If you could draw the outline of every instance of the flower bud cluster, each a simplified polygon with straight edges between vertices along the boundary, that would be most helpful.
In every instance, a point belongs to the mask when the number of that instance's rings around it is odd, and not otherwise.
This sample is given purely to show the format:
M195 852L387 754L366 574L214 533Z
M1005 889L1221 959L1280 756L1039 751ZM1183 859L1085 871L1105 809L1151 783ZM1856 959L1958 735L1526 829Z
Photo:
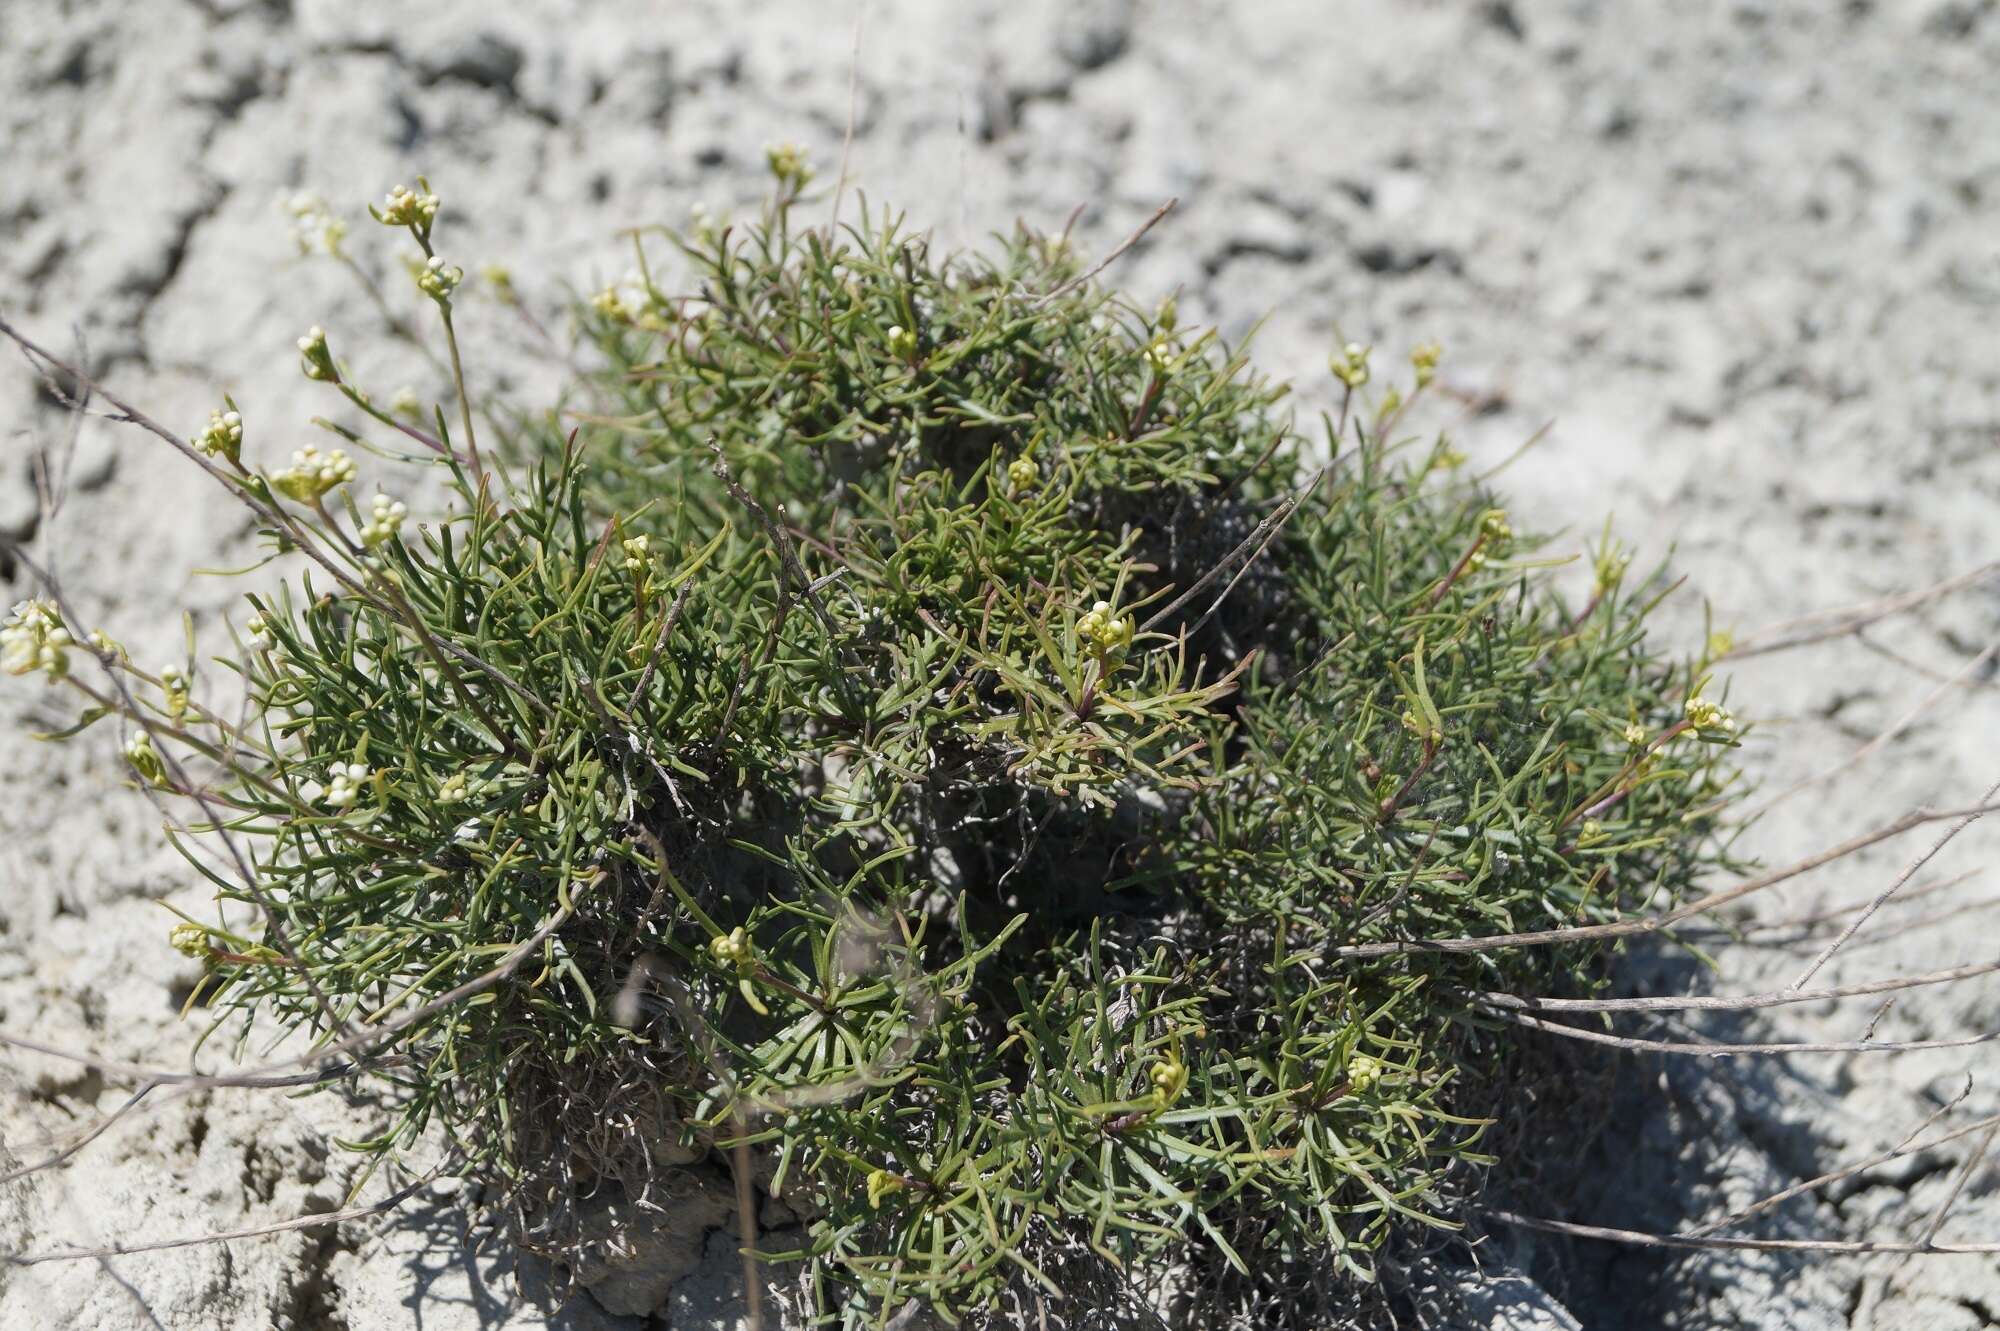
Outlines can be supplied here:
M779 185L794 190L801 188L811 180L813 172L804 152L798 145L791 143L771 145L766 150L766 159L768 168Z
M1362 344L1349 342L1330 360L1330 369L1334 377L1350 390L1357 389L1369 381L1369 360L1372 348Z
M378 492L371 500L368 520L359 533L362 545L373 548L393 539L408 515L406 505Z
M59 608L53 600L38 598L21 601L16 604L0 629L0 669L17 676L40 670L52 681L62 678L68 671L67 649L73 645L73 637L62 622Z
M354 463L344 450L337 448L323 454L312 443L295 452L292 466L274 475L271 479L273 485L282 493L300 503L314 503L339 486L355 479L356 471Z
M709 949L712 958L719 964L745 974L755 966L755 951L744 927L738 926L726 935L719 935L710 940Z
M627 572L637 574L643 571L650 563L650 538L644 534L623 539L621 543L624 554L623 565Z
M376 215L383 224L391 226L408 226L426 229L434 222L439 206L439 199L420 178L418 190L400 186L389 191Z
M302 371L309 380L328 382L338 381L338 374L329 351L326 332L320 326L314 326L296 342L302 357Z
M338 258L347 230L346 224L332 213L325 201L316 195L301 191L280 199L280 204L292 217L291 236L301 255L321 253Z
M1436 370L1442 356L1442 348L1436 342L1428 342L1419 345L1412 350L1410 359L1415 373L1416 384L1420 388L1427 386L1435 377Z
M453 293L463 280L464 274L462 268L446 263L442 256L432 255L418 272L416 280L420 290L438 303L448 305Z
M1099 658L1121 658L1129 648L1134 638L1135 628L1131 615L1115 615L1109 603L1100 599L1077 622L1078 634Z
M124 752L127 760L140 777L149 783L160 786L164 780L164 766L148 731L140 730L125 746Z
M462 772L451 775L439 785L435 798L440 805L450 806L459 804L485 791L485 783L469 777Z
M185 670L176 664L169 663L159 670L159 680L164 697L166 713L178 723L188 711L191 682Z
M1685 715L1690 727L1700 733L1729 733L1735 729L1735 722L1729 712L1721 706L1697 695L1688 699L1685 705Z
M206 455L213 457L223 457L234 463L239 457L243 435L241 414L232 408L225 411L212 411L209 424L205 430L191 440L193 446Z
M1186 1088L1189 1078L1188 1069L1178 1056L1174 1055L1154 1064L1148 1071L1148 1080L1151 1088L1150 1097L1158 1109L1163 1109L1175 1102Z
M358 799L362 788L370 776L370 770L365 764L354 762L345 764L334 764L329 770L329 781L320 799L330 807L339 810L344 810L353 806Z
M198 925L184 921L174 925L169 931L169 942L173 949L192 959L208 959L213 950L208 931Z

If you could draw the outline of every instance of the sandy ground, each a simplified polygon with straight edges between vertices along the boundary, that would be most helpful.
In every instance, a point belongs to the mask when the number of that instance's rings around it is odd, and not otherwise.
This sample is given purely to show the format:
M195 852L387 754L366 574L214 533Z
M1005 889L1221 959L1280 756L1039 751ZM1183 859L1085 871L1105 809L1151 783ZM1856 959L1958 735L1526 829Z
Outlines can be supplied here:
M2000 297L2000 17L1991 3L1470 3L1459 0L928 3L407 5L343 0L11 0L0 7L0 311L36 336L86 355L119 391L189 433L231 391L260 457L296 448L323 402L297 374L293 338L316 322L349 348L373 341L374 315L344 273L295 258L275 196L308 187L356 219L352 248L404 290L360 204L422 169L447 200L442 236L459 263L508 263L544 314L626 269L619 229L755 198L767 142L798 140L830 174L854 103L853 178L952 245L1025 219L1107 249L1170 196L1181 205L1118 275L1239 337L1262 317L1261 359L1314 399L1333 340L1446 344L1446 382L1482 406L1454 428L1478 466L1494 465L1546 421L1554 426L1507 474L1519 525L1563 530L1574 549L1612 513L1626 539L1689 577L1662 631L1700 634L1703 599L1738 632L1933 581L1995 557L2000 382L1990 332ZM204 896L121 778L112 734L57 748L23 737L51 716L40 686L13 682L0 709L0 1028L132 1060L185 1061L196 1028L175 1018L192 973L164 944L167 902ZM1633 1058L1614 1136L1586 1162L1578 1221L1671 1230L1894 1144L1976 1074L1950 1124L1996 1110L1990 1047L1911 1055L1800 1055L1777 1062ZM472 1249L443 1191L391 1221L0 1273L0 1327L481 1329L537 1325L496 1251ZM361 1110L334 1100L219 1092L163 1102L31 1182L0 1187L0 1248L31 1252L250 1227L338 1205L353 1164L325 1139ZM150 661L175 651L184 607L211 634L239 586L185 570L241 562L249 532L222 495L144 436L97 420L82 428L62 510L37 530L30 460L66 427L19 363L0 370L0 524L61 570L69 597ZM2000 1272L1992 1258L1642 1254L1500 1233L1492 1261L1542 1273L1584 1326L1956 1330L2000 1323ZM1854 639L1743 663L1731 691L1769 790L1838 762L2000 636L1992 584ZM1777 863L1924 804L1969 805L1995 777L2000 708L1984 686L1957 689L1864 765L1775 809L1748 844ZM1990 976L1894 1002L1795 1005L1725 1029L1740 1039L1824 1041L1959 1038L2000 1028L2000 985ZM1746 1233L1917 1236L1963 1175L1964 1141L1779 1210ZM1883 917L1915 926L1846 950L1820 978L1837 984L1993 958L1994 915L1973 910L1991 889L1974 878ZM127 1093L71 1065L12 1054L0 1060L0 1139L23 1161ZM1790 885L1757 908L1776 919L1870 896L1932 835L1921 833ZM503 309L468 299L463 320L483 387L531 395L550 375ZM727 1243L650 1325L701 1329L731 1322ZM1810 952L1731 947L1708 984L1735 993L1789 983ZM2000 1180L1990 1160L1971 1171L1940 1237L2000 1239ZM344 350L382 389L438 387L395 359ZM1974 869L1994 842L1974 828L1918 880ZM569 1326L639 1327L578 1305ZM1490 1325L1560 1325L1517 1304ZM1687 982L1663 961L1640 985Z

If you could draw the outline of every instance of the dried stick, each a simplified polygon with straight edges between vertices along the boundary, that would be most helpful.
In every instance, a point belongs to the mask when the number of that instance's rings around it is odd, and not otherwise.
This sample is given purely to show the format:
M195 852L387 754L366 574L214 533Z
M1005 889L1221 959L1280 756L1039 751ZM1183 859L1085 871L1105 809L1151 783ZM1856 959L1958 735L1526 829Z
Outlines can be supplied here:
M334 1043L237 1073L201 1074L103 1059L59 1048L22 1036L0 1030L0 1044L25 1049L89 1067L104 1076L201 1088L297 1086L365 1070L365 1057L350 1065L287 1077L273 1075L381 1045L437 1012L498 983L513 971L532 951L567 921L575 908L574 894L571 904L559 908L542 926L508 952L495 967L386 1025L369 1029ZM602 871L577 887L575 896L602 879Z
M1983 580L2000 570L2000 561L1992 561L1973 570L1922 589L1848 607L1816 612L1774 626L1716 658L1720 660L1739 660L1790 649L1852 634L1882 619L1936 601Z
M1920 855L1852 921L1839 937L1829 944L1789 986L1795 990L1802 988L1855 934L1888 901L1932 858L1983 814L1984 809L1976 809L1965 814L1928 849ZM2000 781L1996 781L1981 800L1982 805L1990 804L2000 792Z
M1520 1026L1568 1038L1636 1052L1685 1054L1712 1057L1822 1053L1890 1053L1974 1047L2000 1040L2000 1031L1984 1032L1972 1036L1944 1039L1901 1041L1742 1042L1673 1041L1616 1035L1544 1020L1516 1011L1496 1007L1487 1009L1495 1017Z
M1956 1202L1966 1184L1984 1160L1993 1146L1996 1135L2000 1135L2000 1122L1995 1122L1987 1131L1977 1147L1968 1154L1947 1195L1939 1204L1924 1229L1922 1241L1927 1251L1931 1247L1951 1208Z
M309 1215L267 1225L161 1241L87 1249L75 1248L49 1250L37 1253L6 1254L0 1258L12 1266L23 1267L53 1262L97 1259L225 1242L346 1222L382 1213L395 1208L429 1182L439 1171L435 1169L380 1201L343 1210Z
M1985 1118L1940 1137L1917 1145L1916 1139L1960 1102L1966 1092L1961 1092L1953 1101L1939 1107L1895 1147L1873 1157L1798 1183L1763 1198L1728 1215L1681 1232L1685 1237L1698 1237L1742 1222L1770 1210L1794 1197L1840 1181L1897 1159L1938 1147L2000 1122L2000 1116Z
M159 1083L147 1082L134 1092L114 1112L103 1116L83 1134L77 1137L67 1146L53 1154L34 1163L20 1166L0 1175L0 1185L11 1183L25 1177L60 1165L76 1154L137 1106Z
M1160 206L1150 217L1092 268L1046 292L1035 300L1035 306L1044 305L1085 284L1097 276L1135 245L1179 203L1176 196Z
M2000 653L2000 641L1989 645L1950 677L1944 679L1914 707L1841 762L1804 778L1754 807L1736 821L1750 823L1804 790L1823 784L1861 764L1903 733L1952 689L1960 686L1965 679Z
M1810 991L1791 989L1766 991L1742 996L1672 996L1613 999L1575 999L1531 997L1497 992L1468 993L1466 997L1486 1007L1525 1011L1575 1012L1742 1011L1884 993L1948 983L2000 970L2000 959L1915 975Z
M1556 945L1644 935L1666 931L1682 921L1709 912L1928 823L1988 812L2000 805L1983 805L1968 809L1943 811L1915 810L1890 823L1780 869L1709 894L1664 914L1643 919L1495 935L1403 940L1341 946L1330 951L1334 957L1369 958L1422 952L1473 953L1529 946Z
M1488 1209L1483 1213L1505 1224L1568 1236L1616 1242L1636 1246L1691 1249L1785 1251L1854 1254L1947 1254L1980 1255L2000 1254L2000 1241L1944 1244L1901 1241L1782 1239L1757 1239L1714 1236L1664 1235L1527 1216L1507 1210Z
M1149 617L1139 628L1140 633L1151 630L1185 604L1254 546L1254 551L1244 565L1244 572L1251 566L1297 507L1303 496L1311 491L1320 478L1316 475L1312 482L1287 497L1272 513L1268 515L1233 549L1173 600ZM1203 617L1202 623L1211 615L1242 575L1241 570Z

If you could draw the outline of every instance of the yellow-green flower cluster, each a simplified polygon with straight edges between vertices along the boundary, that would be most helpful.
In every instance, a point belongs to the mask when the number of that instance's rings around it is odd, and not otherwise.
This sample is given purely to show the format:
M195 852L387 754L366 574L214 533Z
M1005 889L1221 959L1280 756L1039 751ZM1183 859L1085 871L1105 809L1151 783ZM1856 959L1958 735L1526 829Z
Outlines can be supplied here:
M726 935L718 935L709 942L710 956L721 966L733 970L738 978L738 989L748 1005L760 1015L768 1015L769 1010L756 993L754 980L757 970L757 962L754 947L744 927L738 926Z
M162 784L164 777L164 766L148 732L141 730L125 746L125 756L137 774L147 782L157 785Z
M169 932L169 943L175 950L193 959L207 959L213 950L208 931L198 925L184 921L174 925Z
M484 783L472 779L460 771L446 778L438 787L436 799L440 805L450 806L459 804L484 790Z
M383 544L394 538L407 515L406 505L378 492L371 500L368 520L359 533L362 544L369 549Z
M448 304L453 293L463 280L464 274L462 268L446 263L442 256L432 255L418 272L416 282L422 292L441 304Z
M650 562L650 539L644 534L623 539L621 543L624 553L623 565L626 571L635 575L646 569Z
M1006 473L1009 491L1016 494L1023 494L1035 488L1039 480L1039 468L1031 458L1024 456L1015 459L1008 464Z
M868 1204L872 1210L879 1210L883 1199L888 1195L903 1188L906 1184L901 1176L885 1169L877 1168L868 1174L866 1187Z
M225 411L212 411L208 426L191 440L193 446L206 455L213 457L224 457L233 462L239 458L243 435L241 415L232 408Z
M1718 704L1697 695L1688 699L1685 705L1685 716L1690 727L1700 733L1728 733L1734 730L1736 724L1729 712Z
M1385 1067L1380 1060L1366 1054L1355 1054L1349 1060L1346 1071L1346 1077L1352 1092L1356 1094L1367 1093L1384 1075Z
M1479 529L1480 541L1468 560L1468 567L1476 569L1484 567L1490 559L1506 555L1514 533L1503 509L1488 509L1482 516Z
M739 925L726 935L718 935L709 941L709 949L712 957L717 963L745 974L755 966L755 951L745 929Z
M302 191L280 199L281 204L292 217L291 236L302 255L321 253L338 257L347 231L346 224L332 213L327 204L317 195Z
M889 353L893 358L907 362L915 360L918 352L918 339L916 333L899 325L891 325L887 331L886 340Z
M1178 1100L1188 1084L1189 1071L1177 1053L1154 1064L1148 1071L1148 1079L1150 1086L1150 1097L1156 1109L1164 1109Z
M1372 347L1350 341L1330 360L1330 369L1334 377L1350 390L1357 389L1369 381L1369 359Z
M1100 660L1122 658L1134 639L1135 627L1131 615L1116 615L1108 601L1100 600L1077 621L1078 635Z
M1437 367L1442 357L1442 348L1436 342L1426 342L1419 345L1412 350L1410 357L1414 372L1417 387L1421 388L1426 386L1434 379Z
M178 723L186 714L189 704L191 682L186 672L178 665L170 663L161 668L159 675L160 685L164 695L166 713Z
M399 186L388 192L377 214L379 220L385 225L427 228L434 222L439 206L438 197L420 180L417 190Z
M1614 546L1606 549L1599 554L1595 562L1595 592L1600 597L1606 595L1621 584L1629 568L1630 555Z
M770 146L766 150L766 159L769 170L780 185L792 189L801 188L811 180L813 172L804 152L797 144L783 143Z
M72 636L62 622L58 606L51 599L37 598L17 602L0 630L0 669L17 677L40 669L53 682L68 673L67 649L74 644Z
M338 377L330 352L325 331L320 326L314 326L296 342L302 357L302 371L309 380L328 382L335 381Z
M312 443L295 452L292 466L271 476L271 483L283 494L300 503L314 503L339 486L352 481L356 475L355 465L345 451L337 448L323 454Z
M1440 728L1429 724L1412 709L1405 709L1400 718L1403 728L1411 734L1433 745L1441 743L1443 739L1443 733Z

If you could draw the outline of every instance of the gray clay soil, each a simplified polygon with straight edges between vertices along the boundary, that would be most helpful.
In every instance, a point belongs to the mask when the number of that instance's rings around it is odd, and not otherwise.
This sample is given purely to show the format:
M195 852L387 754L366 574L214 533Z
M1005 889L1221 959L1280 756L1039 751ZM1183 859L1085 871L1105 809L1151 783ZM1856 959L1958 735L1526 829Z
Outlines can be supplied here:
M1554 421L1505 477L1519 526L1565 529L1574 549L1611 513L1626 539L1689 577L1662 631L1700 634L1702 599L1739 632L1938 580L1995 557L2000 425L2000 12L1986 0L1622 3L1439 0L927 3L382 3L372 0L10 0L0 6L0 311L35 335L85 354L123 394L191 433L226 389L241 403L255 448L289 452L323 402L297 374L293 340L310 323L366 337L372 312L339 270L295 258L275 197L311 188L357 219L352 249L397 278L359 204L424 170L445 198L452 254L510 265L543 315L626 269L618 228L739 207L762 191L764 145L794 139L830 174L853 109L852 177L954 246L1021 219L1054 230L1078 206L1085 250L1105 250L1171 196L1180 207L1115 276L1239 337L1261 318L1260 359L1315 401L1336 330L1397 355L1433 337L1448 348L1444 382L1472 407L1456 433L1481 468ZM111 736L59 749L25 738L49 706L38 684L14 681L0 705L0 1028L125 1059L182 1060L198 1028L175 1017L193 973L164 943L167 902L203 897L122 775ZM1975 1074L1959 1117L1996 1111L1990 1047L1919 1054L1629 1062L1613 1135L1578 1166L1571 1220L1672 1230L1894 1143ZM446 1331L543 1325L494 1246L472 1246L446 1188L391 1219L141 1255L0 1270L0 1328ZM1483 1291L1483 1326L1966 1330L2000 1323L2000 1268L1991 1258L1649 1254L1495 1232L1489 1268L1531 1272ZM354 1165L325 1139L361 1111L338 1101L220 1091L166 1103L108 1133L64 1168L0 1189L0 1249L147 1241L252 1226L336 1205ZM183 606L212 631L236 588L184 570L242 562L250 533L222 494L145 437L96 419L81 428L62 511L38 527L30 457L67 427L18 360L0 372L0 526L60 565L69 597L153 660L175 649ZM1841 760L2000 635L1992 583L1858 637L1742 663L1731 703L1758 725L1749 757L1771 791ZM1970 804L1996 775L2000 708L1987 686L1957 689L1868 762L1760 822L1749 845L1776 863L1922 804ZM1844 1237L1917 1233L1958 1177L1964 1143L1778 1210L1755 1233ZM1996 917L1973 909L1991 888L1973 877L1884 918L1911 924L1837 958L1833 983L1991 959ZM0 1143L24 1160L126 1092L68 1063L11 1054L0 1060ZM2000 1029L2000 983L1904 993L1878 1025L1881 1037L1945 1039ZM502 309L468 300L463 319L483 388L531 397L553 380ZM728 1327L739 1313L728 1240L691 1235L679 1256L700 1264L650 1325ZM1857 856L1758 905L1768 919L1869 896L1914 853L1919 837ZM1815 1003L1709 1029L1771 1041L1854 1040L1875 1007ZM1806 957L1767 947L1727 949L1713 987L1740 993L1787 982ZM1971 1174L1946 1235L2000 1237L2000 1181L1991 1162ZM1994 843L1976 827L1932 868L1941 877L1975 868ZM371 382L436 391L419 369L361 356ZM1693 982L1664 955L1634 962L1638 987ZM563 1325L639 1328L579 1302Z

